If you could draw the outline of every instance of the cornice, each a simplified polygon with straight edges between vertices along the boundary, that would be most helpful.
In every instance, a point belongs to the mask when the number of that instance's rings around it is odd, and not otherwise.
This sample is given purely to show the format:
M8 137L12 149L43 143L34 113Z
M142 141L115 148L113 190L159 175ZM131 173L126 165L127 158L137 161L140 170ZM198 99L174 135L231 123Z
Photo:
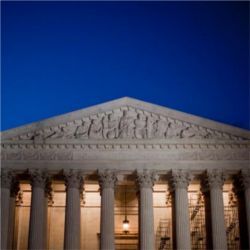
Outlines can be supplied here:
M224 148L250 148L250 140L238 141L230 140L232 141L222 140L197 140L193 139L185 140L175 139L171 140L157 139L159 140L154 139L134 140L124 140L126 139L118 140L79 140L69 139L65 140L57 139L59 140L39 141L33 142L29 140L17 141L6 140L1 143L1 147L4 149L13 148L25 148L34 149L39 148L43 149L50 148L66 149L75 148L88 148L92 149L94 148L107 149L122 148L126 149L133 148L155 148L159 149L176 148Z
M149 159L147 160L185 161L209 161L236 160L249 161L250 156L249 151L249 147L237 147L237 148L230 146L225 147L224 145L219 146L217 145L199 145L195 147L191 145L136 145L124 144L126 145L72 145L68 146L60 145L48 145L39 147L39 146L34 147L31 145L19 146L21 145L14 146L12 145L6 148L1 151L1 159L4 161L33 161L80 161L88 159L93 160L118 160L129 161L142 160Z

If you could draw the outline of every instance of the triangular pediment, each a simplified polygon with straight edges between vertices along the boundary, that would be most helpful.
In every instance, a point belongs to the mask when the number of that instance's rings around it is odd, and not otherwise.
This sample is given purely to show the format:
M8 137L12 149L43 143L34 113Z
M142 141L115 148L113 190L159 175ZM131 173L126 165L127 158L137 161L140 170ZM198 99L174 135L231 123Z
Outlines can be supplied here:
M28 141L39 142L44 141L48 142L54 140L66 139L71 140L110 140L123 139L127 140L134 139L140 140L159 139L163 140L180 139L195 139L204 140L208 139L223 140L246 140L250 139L250 135L249 131L223 124L199 117L156 105L130 98L125 97L120 99L91 107L48 119L13 129L8 130L2 133L2 140L5 141L23 142Z

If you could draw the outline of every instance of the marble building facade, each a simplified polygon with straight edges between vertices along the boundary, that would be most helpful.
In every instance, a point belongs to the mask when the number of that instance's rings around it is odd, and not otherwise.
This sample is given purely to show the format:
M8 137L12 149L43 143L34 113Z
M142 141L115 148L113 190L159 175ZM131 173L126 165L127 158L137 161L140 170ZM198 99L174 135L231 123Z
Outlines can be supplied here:
M250 132L245 130L130 98L122 98L117 100L6 131L1 133L1 249L85 249L89 250L136 249L147 250L186 249L250 249ZM124 230L124 217L128 222L130 227Z

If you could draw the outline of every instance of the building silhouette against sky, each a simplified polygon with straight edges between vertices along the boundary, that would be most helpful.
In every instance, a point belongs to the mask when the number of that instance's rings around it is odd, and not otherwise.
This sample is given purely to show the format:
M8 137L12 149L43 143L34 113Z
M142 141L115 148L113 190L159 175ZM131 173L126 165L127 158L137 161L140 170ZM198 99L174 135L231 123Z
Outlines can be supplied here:
M250 175L249 152L250 145L249 96L249 2L19 2L3 1L1 5L2 18L1 163L1 249L64 249L109 250L226 249L233 250L250 248Z
M249 131L241 129L130 98L123 98L113 101L3 132L2 137L2 230L2 249L100 249L104 250L121 249L163 249L249 249L250 231L250 212L249 208L250 190L249 142L250 136Z

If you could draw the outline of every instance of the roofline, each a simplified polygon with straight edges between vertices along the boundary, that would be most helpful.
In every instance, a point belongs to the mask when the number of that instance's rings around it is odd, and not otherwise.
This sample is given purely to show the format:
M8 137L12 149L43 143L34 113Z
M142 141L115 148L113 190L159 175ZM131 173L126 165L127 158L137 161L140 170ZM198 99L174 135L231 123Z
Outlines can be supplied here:
M1 132L1 139L4 140L8 138L17 136L19 134L35 131L50 126L56 126L60 124L75 120L80 119L85 116L85 117L99 113L105 112L109 110L118 108L122 106L130 105L135 108L142 109L146 111L156 113L163 116L168 116L171 118L176 119L206 127L212 129L221 131L238 136L250 139L250 131L245 129L240 128L222 123L214 121L210 119L205 118L183 112L162 106L143 101L129 97L121 98L102 103L67 113L24 125L14 128L6 130Z

